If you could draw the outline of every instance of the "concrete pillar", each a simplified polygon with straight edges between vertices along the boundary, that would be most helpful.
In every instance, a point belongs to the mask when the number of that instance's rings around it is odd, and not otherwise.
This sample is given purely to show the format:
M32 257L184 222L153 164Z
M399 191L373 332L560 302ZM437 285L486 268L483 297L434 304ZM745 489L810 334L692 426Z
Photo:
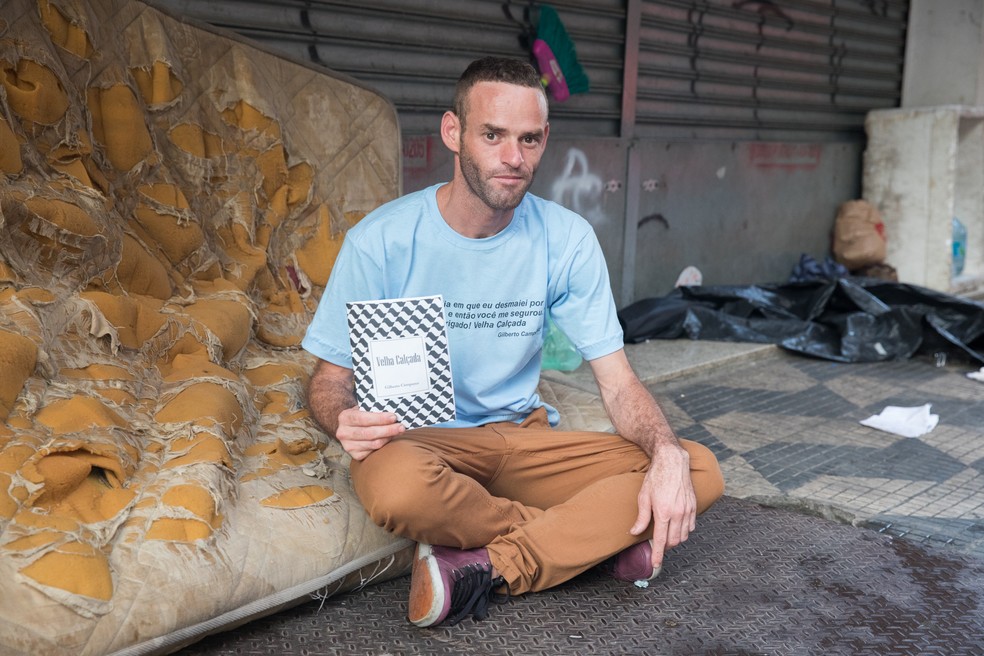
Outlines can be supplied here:
M984 106L984 0L911 0L907 36L901 107L920 107L946 105Z

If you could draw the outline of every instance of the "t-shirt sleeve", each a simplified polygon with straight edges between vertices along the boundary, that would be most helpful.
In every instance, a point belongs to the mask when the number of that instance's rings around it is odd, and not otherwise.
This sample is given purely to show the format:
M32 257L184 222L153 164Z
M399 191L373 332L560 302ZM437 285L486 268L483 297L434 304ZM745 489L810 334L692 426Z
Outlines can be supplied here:
M586 227L581 237L570 245L553 276L549 293L551 315L559 327L571 340L585 360L591 360L614 352L624 347L623 334L617 315L606 262L596 235L590 227Z

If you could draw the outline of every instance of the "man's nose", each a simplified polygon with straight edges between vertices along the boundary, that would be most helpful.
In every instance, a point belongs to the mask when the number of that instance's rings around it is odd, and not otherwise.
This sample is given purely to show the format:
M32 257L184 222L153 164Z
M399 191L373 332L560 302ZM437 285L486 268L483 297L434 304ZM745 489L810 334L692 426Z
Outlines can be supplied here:
M515 142L508 142L503 146L502 157L502 161L512 167L517 168L524 163L524 158L522 148L520 144Z

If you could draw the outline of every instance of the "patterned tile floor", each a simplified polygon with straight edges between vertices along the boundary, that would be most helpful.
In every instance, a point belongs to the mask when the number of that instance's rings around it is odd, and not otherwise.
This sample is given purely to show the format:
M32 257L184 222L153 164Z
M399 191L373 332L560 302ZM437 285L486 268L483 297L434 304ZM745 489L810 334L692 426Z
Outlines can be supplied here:
M716 452L724 471L730 496L800 509L907 538L946 544L970 554L984 555L984 385L964 375L977 367L966 363L938 367L928 358L872 364L843 364L810 359L776 350L764 356L705 371L684 378L650 385L680 436L702 442ZM929 402L940 419L938 427L918 438L905 438L864 426L858 422L891 406L918 406Z

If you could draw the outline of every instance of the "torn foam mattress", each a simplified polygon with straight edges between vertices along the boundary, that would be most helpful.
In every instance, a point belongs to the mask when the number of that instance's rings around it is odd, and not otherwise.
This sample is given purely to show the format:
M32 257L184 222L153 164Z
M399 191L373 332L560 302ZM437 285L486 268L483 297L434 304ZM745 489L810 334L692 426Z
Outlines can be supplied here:
M349 80L273 55L227 35L179 21L140 3L121 0L5 0L0 17L0 561L0 649L5 654L87 654L168 652L202 636L309 598L312 593L329 594L406 572L407 545L372 525L350 489L345 453L318 429L304 406L304 387L313 361L298 347L347 228L399 191L399 133L395 111L387 100Z

